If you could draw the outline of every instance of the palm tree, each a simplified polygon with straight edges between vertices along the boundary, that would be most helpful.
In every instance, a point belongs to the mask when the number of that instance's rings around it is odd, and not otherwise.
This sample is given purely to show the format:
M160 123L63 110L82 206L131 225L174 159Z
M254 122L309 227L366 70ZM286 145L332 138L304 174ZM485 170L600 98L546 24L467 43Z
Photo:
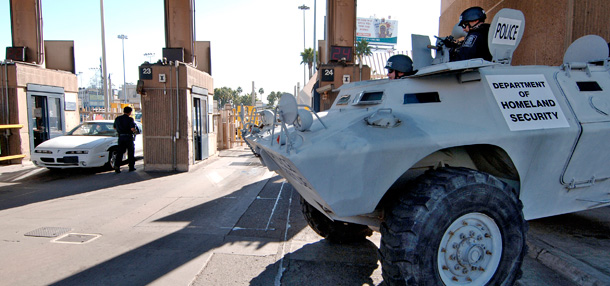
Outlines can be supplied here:
M260 88L259 88L258 92L261 96L261 101L262 99L262 97L264 93L264 89L262 87Z
M371 48L368 46L368 42L366 40L362 39L362 40L355 43L355 50L354 54L358 56L359 65L360 73L360 80L362 80L362 76L363 56L373 55L372 54Z
M301 64L303 64L307 63L309 72L309 78L313 77L312 76L313 56L313 49L311 48L306 48L301 54L302 59Z
M358 56L358 59L361 66L362 64L362 57L365 56L372 55L371 47L368 46L369 43L365 40L363 39L360 41L356 42L355 46L355 50L354 54Z

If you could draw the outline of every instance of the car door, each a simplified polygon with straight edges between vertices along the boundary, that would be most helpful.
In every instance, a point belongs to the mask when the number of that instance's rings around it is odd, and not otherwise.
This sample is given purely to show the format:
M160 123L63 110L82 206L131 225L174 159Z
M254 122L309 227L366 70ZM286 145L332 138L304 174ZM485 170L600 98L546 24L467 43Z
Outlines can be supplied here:
M135 143L135 156L143 156L143 128L141 123L140 122L136 122L136 124L140 131L140 133L136 135L134 145Z

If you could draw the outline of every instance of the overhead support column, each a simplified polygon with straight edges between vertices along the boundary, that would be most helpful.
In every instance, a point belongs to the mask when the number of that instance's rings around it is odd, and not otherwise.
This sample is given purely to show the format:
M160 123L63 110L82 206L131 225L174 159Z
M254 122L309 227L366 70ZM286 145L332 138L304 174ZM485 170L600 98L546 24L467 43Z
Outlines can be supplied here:
M353 47L355 42L356 20L356 0L327 0L327 19L328 35L325 54L330 55L331 46L336 46ZM353 57L347 59L347 63L353 63Z
M327 33L325 50L322 54L322 60L318 70L318 87L311 93L316 93L320 96L314 95L314 109L319 109L315 111L323 111L329 109L338 94L338 88L344 84L355 81L370 79L370 68L364 65L362 69L354 66L354 53L356 26L356 0L327 0L327 8L326 25Z
M46 47L44 43L42 24L42 5L40 0L10 0L10 17L12 40L12 46L6 48L6 59L0 63L0 115L0 124L11 126L23 126L23 128L13 128L0 130L0 154L5 157L2 163L20 163L22 159L29 159L30 153L33 149L34 145L60 135L76 126L80 121L78 107L78 80L74 72L73 44L68 41L55 41ZM54 56L51 64L47 62L45 68L45 48ZM46 92L52 90L59 92Z
M42 33L42 10L39 0L21 1L23 0L10 0L11 26L13 50L19 47L25 47L25 53L23 61L40 65L44 64L44 43Z
M192 165L216 153L216 134L207 122L213 122L213 80L211 76L210 42L195 42L194 25L194 0L164 0L166 46L163 50L163 60L155 63L144 62L139 68L140 76L138 83L138 91L142 96L142 113L144 152L144 171L188 171ZM197 68L197 55L201 60L201 67Z
M194 54L193 55L195 38L194 33L194 4L193 0L165 0L165 32L166 48L183 48L183 57L180 61L196 65ZM166 56L165 51L163 57L165 57L169 60L173 60Z

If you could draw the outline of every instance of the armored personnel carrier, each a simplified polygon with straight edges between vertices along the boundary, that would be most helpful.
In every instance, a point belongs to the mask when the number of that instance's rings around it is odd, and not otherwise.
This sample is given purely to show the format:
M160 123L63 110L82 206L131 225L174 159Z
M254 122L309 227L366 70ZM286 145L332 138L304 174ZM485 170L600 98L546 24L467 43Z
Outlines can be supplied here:
M434 60L430 54L422 56L426 42L414 48L414 62L419 65L417 73L405 79L356 82L342 86L336 100L328 111L316 114L297 104L292 95L284 94L274 112L266 111L261 128L246 136L247 141L266 167L282 175L301 195L303 212L310 226L320 235L331 241L346 242L364 239L374 231L381 231L380 257L384 282L389 285L511 285L522 275L520 269L526 250L527 220L589 209L610 204L610 151L607 146L610 138L610 62L607 43L599 36L586 36L575 41L566 52L561 66L510 66L511 57L521 38L525 22L521 11L505 9L499 11L491 24L489 42L493 62L476 59L448 63L440 50Z

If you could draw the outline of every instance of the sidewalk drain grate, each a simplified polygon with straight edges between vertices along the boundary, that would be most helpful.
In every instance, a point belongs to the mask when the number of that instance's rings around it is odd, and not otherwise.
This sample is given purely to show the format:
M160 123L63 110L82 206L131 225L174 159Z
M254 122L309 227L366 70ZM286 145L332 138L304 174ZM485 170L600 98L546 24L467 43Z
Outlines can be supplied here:
M72 228L56 227L42 227L24 234L24 236L41 237L46 237L50 238L57 237L64 234L69 232Z
M91 241L101 236L102 235L96 234L91 234L73 233L69 233L69 234L57 239L56 239L51 242L62 243L83 244Z

